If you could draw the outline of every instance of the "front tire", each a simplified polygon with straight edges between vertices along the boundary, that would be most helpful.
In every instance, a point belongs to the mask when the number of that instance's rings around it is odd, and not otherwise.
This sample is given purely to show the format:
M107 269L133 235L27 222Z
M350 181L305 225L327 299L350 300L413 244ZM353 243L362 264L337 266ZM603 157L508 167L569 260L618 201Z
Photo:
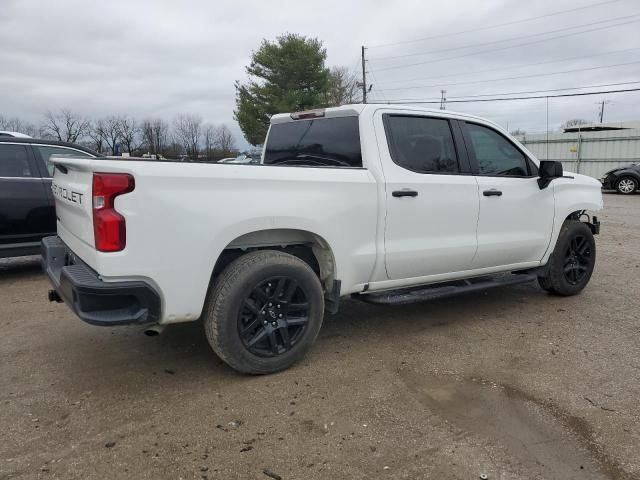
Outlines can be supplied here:
M252 374L269 374L285 369L301 359L315 341L323 321L324 303L322 287L317 275L305 262L294 256L274 250L261 250L246 254L229 264L215 280L213 287L208 295L203 317L206 335L211 346L220 358L237 371Z
M595 241L592 233L587 224L576 220L566 220L562 226L555 248L550 257L544 274L538 277L539 286L551 293L562 296L576 295L585 288L591 277L595 265L596 255Z
M616 189L618 193L627 195L632 194L638 189L638 181L631 177L621 177L616 183Z

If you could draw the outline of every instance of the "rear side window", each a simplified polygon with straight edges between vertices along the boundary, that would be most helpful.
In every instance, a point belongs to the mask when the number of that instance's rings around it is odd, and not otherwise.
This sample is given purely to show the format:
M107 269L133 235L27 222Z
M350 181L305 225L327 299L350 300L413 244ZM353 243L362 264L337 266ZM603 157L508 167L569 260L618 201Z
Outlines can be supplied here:
M453 137L448 120L415 116L408 116L386 115L385 120L385 127L393 161L403 168L419 173L433 174L450 173L459 173L459 166Z
M19 178L31 178L37 176L32 169L29 161L27 148L23 145L11 144L0 144L0 177Z
M308 120L299 120L271 125L266 144L263 163L273 165L327 166L336 167L362 167L362 158L360 142L358 117L333 117Z
M479 166L480 174L492 176L528 176L529 172L527 159L522 152L503 136L497 132L487 127L471 123L467 123L467 128Z
M90 157L92 156L82 151L60 147L50 146L39 146L33 145L39 151L42 158L46 165L49 175L49 176L53 176L54 168L54 164L50 162L50 155L59 155L79 157Z

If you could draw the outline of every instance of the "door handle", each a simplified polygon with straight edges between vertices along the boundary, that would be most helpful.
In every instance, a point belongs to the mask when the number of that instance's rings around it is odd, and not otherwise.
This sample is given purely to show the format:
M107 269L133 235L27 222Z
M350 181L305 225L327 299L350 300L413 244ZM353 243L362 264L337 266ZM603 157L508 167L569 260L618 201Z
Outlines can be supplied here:
M502 194L502 192L498 190L494 189L489 189L491 190L487 190L483 191L483 195L488 197L493 196L501 196Z
M398 190L392 192L392 196L395 197L416 197L418 194L418 192L413 190Z

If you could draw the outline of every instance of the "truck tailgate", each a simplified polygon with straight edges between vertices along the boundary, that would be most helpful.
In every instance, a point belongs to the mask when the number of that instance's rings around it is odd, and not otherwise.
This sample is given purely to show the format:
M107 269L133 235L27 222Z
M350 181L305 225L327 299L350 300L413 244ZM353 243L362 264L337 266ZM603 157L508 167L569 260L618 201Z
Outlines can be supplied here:
M55 198L56 215L58 223L65 235L71 235L90 247L94 247L94 235L91 200L92 196L92 183L93 173L90 167L81 163L68 161L68 157L58 159L53 156L52 161L57 164L52 181L52 191Z

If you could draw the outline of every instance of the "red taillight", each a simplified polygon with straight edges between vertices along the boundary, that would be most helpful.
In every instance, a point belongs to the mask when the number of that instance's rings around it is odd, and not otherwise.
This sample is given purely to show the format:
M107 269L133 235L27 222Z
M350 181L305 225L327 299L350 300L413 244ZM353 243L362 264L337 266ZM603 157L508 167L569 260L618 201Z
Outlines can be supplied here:
M126 230L125 219L114 208L115 197L133 191L135 187L134 179L131 175L122 173L93 173L92 197L95 246L97 250L104 252L122 251L126 244Z

